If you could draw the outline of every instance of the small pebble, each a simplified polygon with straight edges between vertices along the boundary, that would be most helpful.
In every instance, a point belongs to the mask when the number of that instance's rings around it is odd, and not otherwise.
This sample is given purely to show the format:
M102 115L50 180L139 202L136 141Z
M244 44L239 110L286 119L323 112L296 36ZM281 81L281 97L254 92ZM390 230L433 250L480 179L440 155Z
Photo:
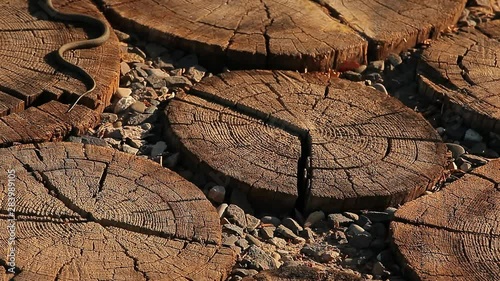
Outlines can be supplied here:
M130 106L136 102L136 101L133 97L129 96L128 97L124 97L122 98L115 104L113 112L116 114L124 111L130 107Z
M307 218L304 224L304 227L311 227L315 225L317 223L325 219L325 213L322 211L315 211L317 212L312 212Z
M465 149L461 146L457 144L451 143L446 143L448 149L452 152L452 156L455 160L459 157L465 153Z
M377 90L388 95L388 93L384 85L383 85L379 83L375 83L371 86L373 87Z
M221 218L223 217L228 206L228 204L226 203L222 203L217 209L217 211L220 219Z
M477 132L472 129L467 129L464 136L464 141L481 142L483 139L483 137Z
M400 56L396 54L392 53L390 53L387 58L391 65L396 66L400 65L402 62L402 60Z

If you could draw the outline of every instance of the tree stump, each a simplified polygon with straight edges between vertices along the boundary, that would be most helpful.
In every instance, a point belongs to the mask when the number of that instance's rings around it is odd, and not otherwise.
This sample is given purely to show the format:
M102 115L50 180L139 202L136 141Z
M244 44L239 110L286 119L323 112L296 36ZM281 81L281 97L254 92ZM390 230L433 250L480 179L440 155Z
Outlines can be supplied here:
M442 191L418 199L406 204L396 212L394 221L391 226L392 232L393 245L398 255L398 259L408 272L409 276L413 280L497 280L500 274L498 245L500 245L500 232L499 221L500 193L498 187L500 180L500 161L494 160L451 184Z
M0 258L9 275L16 280L224 280L234 261L234 253L230 249L221 247L221 231L218 214L199 189L176 174L151 161L101 147L71 143L47 143L39 145L22 145L0 150L0 168L3 172L0 183L3 188L0 226L4 229L0 234L3 241L7 242L10 237L15 236L14 244L3 243L3 253L11 253L14 249L15 275L10 274L11 256L4 255ZM8 228L14 215L16 220L14 231Z
M0 68L0 116L21 111L27 107L39 105L50 100L58 100L68 102L73 102L88 89L79 75L56 63L55 54L61 45L66 43L98 36L94 30L71 27L65 23L55 21L42 11L36 0L13 0L0 3L0 18L4 19L0 25L0 55L3 59ZM118 41L115 35L111 33L110 40L100 47L79 50L65 53L66 58L86 70L95 78L97 86L95 90L82 98L81 103L91 108L102 112L118 85L119 75L119 54ZM95 5L89 0L63 0L54 2L55 8L63 12L74 13L84 13L105 20ZM84 24L72 23L78 26L84 26Z
M317 0L331 10L331 12L341 18L343 22L367 38L369 42L369 58L374 59L385 59L389 53L399 53L413 47L429 38L436 38L440 32L455 24L460 16L466 4L466 0L430 0L425 1L397 0L366 1L356 0L340 1L334 0Z
M488 22L479 25L478 28L485 34L491 38L493 38L499 40L500 40L500 20L496 20Z
M105 12L113 23L125 29L145 34L150 40L170 46L175 46L198 53L203 64L218 68L225 66L239 69L244 68L310 70L326 70L345 61L366 62L366 54L367 42L353 30L333 18L318 5L310 1L300 0L226 1L220 0L208 1L126 0L100 0Z
M435 183L444 168L446 149L439 136L427 121L395 99L361 84L339 79L329 79L321 74L314 73L302 74L293 72L257 71L236 71L205 79L193 87L189 95L184 95L172 101L166 111L168 122L166 126L167 138L186 155L190 166L211 175L225 175L230 182L228 185L246 192L250 201L259 209L283 213L297 207L310 211L320 209L328 212L360 208L381 208L402 203L414 199Z
M500 98L499 94L500 66L497 59L500 55L500 43L497 29L490 28L492 39L477 30L472 29L468 32L460 32L456 34L444 36L435 42L424 52L418 71L419 91L432 99L445 104L450 109L463 117L465 124L478 130L485 132L493 131L500 134ZM492 22L490 26L499 25Z
M0 147L5 147L10 146L14 143L37 143L49 141L60 141L71 134L81 135L89 128L95 127L98 123L100 118L99 113L83 106L76 106L71 112L67 113L69 106L56 101L51 101L37 107L31 107L19 113L14 113L0 118Z

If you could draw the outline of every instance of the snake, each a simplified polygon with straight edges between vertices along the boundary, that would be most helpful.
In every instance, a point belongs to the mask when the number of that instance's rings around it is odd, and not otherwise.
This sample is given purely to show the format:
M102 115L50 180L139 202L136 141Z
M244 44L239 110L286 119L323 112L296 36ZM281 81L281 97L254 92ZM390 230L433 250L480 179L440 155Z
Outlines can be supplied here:
M56 55L57 63L81 75L86 81L87 91L82 94L78 98L68 110L67 113L71 111L84 96L96 89L96 83L93 77L84 69L70 62L64 58L63 54L67 51L79 49L83 49L101 46L103 44L110 38L110 30L107 24L103 21L97 18L85 14L69 13L64 13L55 9L51 0L39 0L38 3L42 10L49 15L52 19L59 21L65 21L85 23L95 26L101 31L100 36L96 38L72 42L66 43L59 48Z

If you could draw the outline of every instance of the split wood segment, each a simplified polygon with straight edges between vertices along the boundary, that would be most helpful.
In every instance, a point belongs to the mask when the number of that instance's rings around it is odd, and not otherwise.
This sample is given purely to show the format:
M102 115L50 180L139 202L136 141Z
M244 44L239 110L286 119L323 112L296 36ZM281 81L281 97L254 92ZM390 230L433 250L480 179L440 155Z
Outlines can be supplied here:
M500 20L495 20L493 21L487 22L479 25L478 28L485 34L490 37L495 39L500 40Z
M168 122L166 128L168 140L186 154L191 165L210 175L224 175L233 181L228 186L236 187L247 193L250 200L257 209L274 211L282 213L297 207L303 207L308 211L319 209L329 212L346 209L366 208L381 208L406 202L417 197L433 184L441 174L445 161L446 148L435 131L424 119L395 99L361 84L339 79L329 80L321 74L255 70L251 71L236 71L205 79L194 87L189 94L172 101L166 111Z
M441 102L463 117L466 124L476 129L486 132L492 131L500 133L500 61L500 39L498 32L495 28L499 27L498 21L487 25L483 28L491 37L486 36L478 30L470 29L470 32L460 32L456 34L444 36L435 42L423 53L422 60L419 65L418 75L419 83L419 91L434 100Z
M160 0L99 0L103 5L105 12L113 23L127 30L133 30L147 35L150 40L170 46L176 46L198 53L204 65L235 68L276 69L311 70L326 70L345 61L366 62L367 42L350 28L333 18L314 2L307 0L267 0L255 1L239 0L235 1L217 0L174 1Z
M278 269L263 271L253 276L243 278L242 281L312 281L310 280L319 281L359 281L365 280L353 274L334 269L323 270L307 266L284 266Z
M84 31L77 22L70 26L65 23L53 21L41 9L36 0L12 0L0 2L0 18L4 19L0 25L0 56L2 60L0 67L0 116L21 111L29 106L42 104L50 100L73 101L87 90L81 76L56 63L55 54L61 45L66 43L85 39L89 36L96 36L95 31L89 28ZM96 90L81 99L81 103L91 108L102 112L109 101L118 84L119 76L119 51L117 37L112 33L110 40L102 46L90 49L84 49L66 53L65 56L72 62L83 68L96 79L97 86ZM91 0L59 0L54 2L55 8L63 12L74 13L83 13L105 19Z
M369 42L369 58L374 59L383 59L390 53L398 54L430 38L435 38L448 27L455 25L465 6L467 0L429 0L425 1L415 0L381 0L377 1L355 0L318 0L331 10L333 14L339 15L343 22L364 36Z
M85 133L87 129L97 126L100 120L99 113L84 106L76 106L71 112L67 113L67 111L70 106L56 101L51 101L37 107L31 107L18 113L13 113L7 116L0 117L0 147L5 147L10 146L14 143L37 143L49 141L61 141L70 134L80 135Z
M383 0L379 1L291 0L230 1L220 0L215 1L201 0L192 1L142 0L99 0L108 15L115 24L127 30L133 30L147 35L150 39L170 46L174 45L199 54L206 65L226 66L239 69L258 69L325 70L332 67L336 68L344 62L353 61L366 63L367 52L374 59L383 59L390 53L403 51L429 38L434 38L449 26L454 25L465 6L466 0L433 0L423 3L416 1Z
M199 189L176 174L151 161L107 148L71 143L46 143L38 145L21 145L0 150L0 184L3 188L0 227L7 230L8 219L7 170L15 170L16 226L16 280L220 280L224 280L235 259L232 250L221 247L221 231L218 214ZM1 231L0 237L7 242L9 231ZM8 253L7 243L3 243L3 252ZM5 265L5 255L0 258Z
M396 212L394 221L391 225L393 244L401 263L409 273L412 280L497 280L500 273L500 254L498 250L500 246L500 219L499 215L500 201L500 161L496 160L486 165L476 169L450 185L440 192L420 198L406 204Z

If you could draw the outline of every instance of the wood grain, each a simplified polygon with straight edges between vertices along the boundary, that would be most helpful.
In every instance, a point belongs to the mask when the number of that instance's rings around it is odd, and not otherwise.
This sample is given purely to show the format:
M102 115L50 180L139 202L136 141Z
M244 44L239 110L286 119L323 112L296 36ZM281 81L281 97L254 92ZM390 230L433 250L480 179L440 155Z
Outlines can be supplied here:
M369 41L369 58L374 60L386 58L389 53L399 53L413 47L429 38L436 38L440 32L455 24L460 16L467 0L429 0L425 1L405 0L380 0L376 1L354 0L337 1L333 0L318 0L324 5L341 18L346 24L365 36Z
M498 212L500 205L500 193L498 187L500 180L500 161L495 160L454 182L442 191L431 195L422 197L406 204L396 212L394 221L391 225L393 245L397 251L399 260L412 280L498 280L500 254L498 250L500 243L500 226Z
M0 90L5 94L24 102L24 107L35 106L54 99L67 102L74 101L80 95L86 91L86 86L78 75L69 71L56 63L55 53L60 46L69 42L81 40L96 35L92 29L88 28L82 29L78 23L70 23L54 22L41 9L35 0L12 0L0 3L0 39L2 43L0 47L0 55L3 59L0 68ZM66 58L84 69L96 79L97 89L82 99L81 103L91 108L102 112L118 85L119 73L119 57L118 40L113 33L110 40L102 46L96 48L79 50L66 53ZM63 0L54 2L55 7L62 11L70 13L85 13L103 19L104 17L90 0ZM0 96L0 115L8 108L7 113L18 111L21 106L19 101L15 101L17 108Z
M419 91L430 98L444 104L446 108L452 110L463 117L465 124L478 130L485 132L495 131L500 134L500 98L498 94L500 90L500 66L497 59L500 54L500 43L499 38L494 36L490 38L479 31L471 29L470 32L463 32L443 37L433 43L431 47L424 51L418 72L419 86Z
M235 71L205 79L193 88L189 94L173 101L167 109L167 138L187 155L193 168L203 163L203 170L224 175L237 182L228 186L237 187L249 193L250 200L259 209L278 209L285 212L291 209L292 202L308 211L320 209L328 212L347 209L366 208L381 208L402 203L414 199L435 183L443 170L446 148L433 128L421 117L395 99L357 83L336 79L330 80L320 75L278 71ZM252 196L258 190L273 191L276 195Z
M51 141L61 141L71 134L78 135L82 135L90 128L96 127L100 120L100 115L95 111L83 106L78 105L69 113L66 112L70 106L56 101L51 101L40 106L35 107L31 107L18 113L13 113L6 116L0 117L0 147L8 147L15 143L37 143Z
M2 171L14 170L16 233L16 274L8 276L19 280L224 280L234 261L234 252L221 246L221 230L217 213L199 189L176 174L151 161L106 148L72 143L46 143L38 145L22 145L0 150L0 166ZM0 225L7 230L8 218L8 173L3 171L0 183L2 187ZM7 242L9 231L1 231L0 237ZM4 253L8 252L7 243L3 243ZM1 259L5 265L5 255Z
M213 1L199 0L192 1L142 0L99 0L112 22L124 29L131 30L144 34L151 40L170 46L180 47L199 54L201 60L205 65L221 68L227 66L233 69L252 68L307 70L326 70L345 61L365 62L367 43L351 29L333 18L318 5L308 0L292 0L233 1L217 0Z

